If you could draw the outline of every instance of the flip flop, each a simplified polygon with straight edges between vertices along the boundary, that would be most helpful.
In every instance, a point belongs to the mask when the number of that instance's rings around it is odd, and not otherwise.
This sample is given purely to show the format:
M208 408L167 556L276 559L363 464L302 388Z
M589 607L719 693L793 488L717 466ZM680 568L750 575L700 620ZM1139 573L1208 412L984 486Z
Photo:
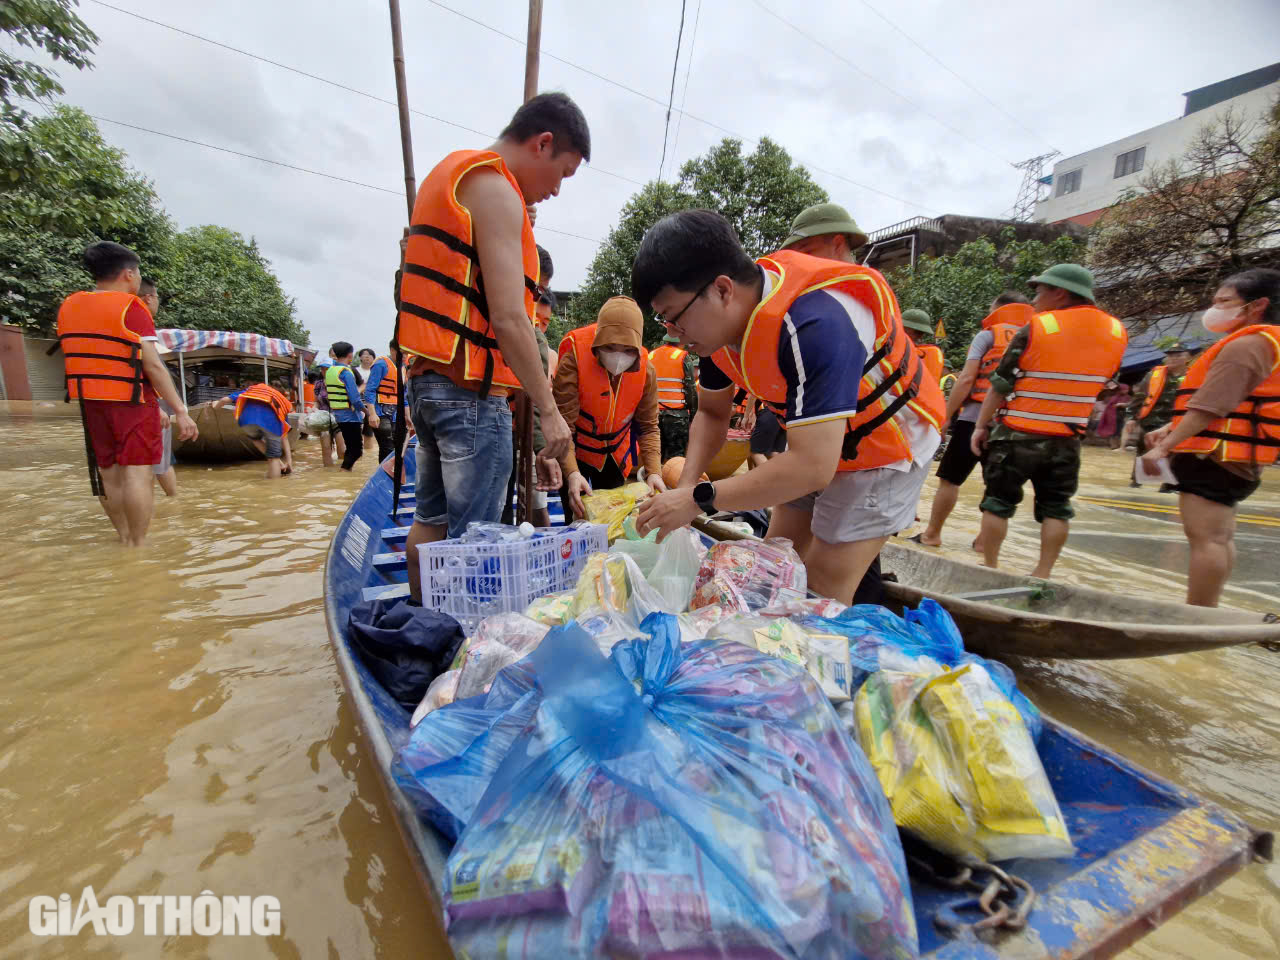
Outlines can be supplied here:
M922 533L918 533L906 539L910 542L912 542L922 546L926 546L932 548L936 548L941 545L926 544L922 541Z

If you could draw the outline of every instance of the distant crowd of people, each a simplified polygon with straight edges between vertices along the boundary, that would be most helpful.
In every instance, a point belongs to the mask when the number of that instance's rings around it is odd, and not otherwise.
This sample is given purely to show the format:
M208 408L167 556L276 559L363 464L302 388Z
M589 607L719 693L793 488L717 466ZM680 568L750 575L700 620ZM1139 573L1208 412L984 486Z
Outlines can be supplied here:
M633 261L629 293L606 300L592 324L569 331L553 352L544 335L553 309L551 257L534 240L537 205L555 196L592 152L586 118L568 96L541 94L520 107L494 144L447 154L422 181L402 246L394 293L399 318L386 354L339 340L309 378L301 429L321 436L325 462L351 471L371 435L384 462L394 450L393 424L402 415L417 438L417 502L407 544L410 591L418 599L417 545L461 534L472 521L498 521L510 507L515 476L514 398L521 390L531 404L539 490L559 489L567 511L581 516L587 492L641 478L653 492L638 514L636 529L664 536L704 514L770 511L767 535L791 539L806 563L811 589L847 603L880 599L878 554L885 542L914 523L927 471L940 453L937 492L919 544L937 546L964 481L981 464L984 484L977 550L996 568L1009 523L1031 484L1041 552L1031 575L1048 578L1068 538L1085 437L1091 427L1144 445L1135 479L1166 470L1167 489L1177 490L1192 554L1188 603L1216 605L1232 564L1235 512L1280 450L1280 272L1258 268L1231 276L1216 290L1203 324L1218 340L1196 359L1179 343L1131 396L1119 387L1128 331L1095 300L1093 275L1077 264L1055 264L992 303L958 373L947 375L931 317L920 309L902 311L886 279L853 256L868 238L844 208L828 202L800 212L780 250L757 259L748 256L727 219L711 210L682 210L657 220L643 235ZM153 310L141 299L137 256L116 244L95 244L85 255L98 290L69 297L59 317L70 395L81 400L106 509L125 543L141 543L154 469L162 457L156 394L168 405L180 438L196 430L154 348ZM225 399L268 458L271 477L289 473L288 400L269 384L254 384ZM732 424L751 432L751 469L714 481L704 475L724 446ZM643 344L646 308L666 330L664 342L652 351ZM533 503L539 523L549 522L543 498Z

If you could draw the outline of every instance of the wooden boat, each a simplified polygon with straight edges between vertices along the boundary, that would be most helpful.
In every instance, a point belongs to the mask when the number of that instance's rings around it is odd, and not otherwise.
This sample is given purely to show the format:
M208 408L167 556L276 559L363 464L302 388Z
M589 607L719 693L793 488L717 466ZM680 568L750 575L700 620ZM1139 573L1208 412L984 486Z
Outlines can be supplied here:
M1024 930L989 942L945 939L933 921L963 897L957 891L913 880L912 892L923 956L939 958L1056 958L1101 958L1115 955L1180 909L1259 857L1270 858L1271 836L1253 831L1242 819L1162 779L1065 726L1047 719L1039 753L1078 848L1075 858L1045 861L1014 861L1011 868L1035 887L1039 898ZM359 600L394 590L406 580L403 545L413 508L413 487L409 486L396 517L392 517L392 484L385 472L376 470L335 530L325 566L325 607L327 624L338 668L394 818L421 881L424 900L440 917L442 882L449 846L445 838L421 819L390 774L392 760L409 735L409 714L396 704L352 653L347 628L349 612ZM406 458L412 478L414 457Z
M915 607L925 596L934 599L948 611L961 629L967 648L986 657L1017 656L1040 658L1102 659L1149 657L1189 652L1261 641L1280 642L1280 622L1264 622L1264 615L1224 609L1199 607L1012 574L946 558L935 553L889 542L881 552L882 570L896 574L898 583L886 583L886 595L893 603Z
M723 446L707 467L705 472L712 481L721 480L733 475L744 463L749 453L750 434L739 430L730 430Z

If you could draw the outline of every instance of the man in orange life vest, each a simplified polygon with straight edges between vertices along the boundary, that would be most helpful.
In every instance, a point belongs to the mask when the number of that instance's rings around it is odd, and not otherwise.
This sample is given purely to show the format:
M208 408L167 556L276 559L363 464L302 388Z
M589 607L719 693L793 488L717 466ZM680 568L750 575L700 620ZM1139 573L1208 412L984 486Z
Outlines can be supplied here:
M291 473L293 468L292 452L287 436L290 429L287 418L294 408L283 392L265 383L256 383L212 402L209 407L215 408L233 404L238 424L267 458L267 479L276 479Z
M662 538L703 512L751 510L774 506L769 534L791 539L805 560L812 590L847 603L887 537L911 523L927 467L939 444L944 403L938 383L928 376L903 328L897 300L881 275L872 269L784 250L752 262L724 217L709 210L686 210L664 217L645 234L633 265L632 288L637 300L651 305L684 346L701 356L699 409L693 420L685 466L677 488L645 502L637 526L642 533L657 528ZM743 388L785 413L789 449L754 470L712 484L698 479L725 439L735 388Z
M156 348L157 337L152 316L137 294L141 284L140 261L132 249L104 240L87 247L83 262L96 283L93 291L72 293L63 303L58 314L58 338L64 357L68 399L79 400L90 454L91 485L124 545L143 546L154 506L154 466L162 457L161 417L157 401L157 393L174 411L180 440L192 440L199 434Z
M397 413L399 365L391 359L394 348L394 341L389 346L389 353L376 358L368 369L362 391L362 399L371 412L369 418L377 444L379 462L384 461L394 452L393 429Z
M664 463L672 457L684 455L687 447L689 425L692 411L696 409L696 388L697 369L696 356L678 346L678 339L668 333L660 345L650 352L650 360L656 376L659 409L658 419L661 442L661 458Z
M1092 273L1077 264L1057 264L1033 279L1035 316L1013 336L993 374L970 441L975 457L985 453L981 537L985 565L995 568L1010 518L1014 514L1028 479L1034 488L1036 520L1041 524L1039 561L1030 575L1047 579L1066 541L1073 510L1070 502L1078 486L1081 438L1085 434L1092 406L1103 386L1118 373L1128 337L1122 323L1095 306ZM988 430L994 416L998 424Z
M933 336L935 329L927 312L918 308L903 311L902 316L904 327L926 369L927 374L937 382L941 380L944 367L944 358L941 349L937 345L919 342L924 338Z
M1181 341L1174 341L1164 351L1164 363L1153 368L1141 382L1128 406L1128 420L1124 426L1122 446L1134 443L1137 449L1131 486L1141 486L1136 480L1137 462L1145 448L1145 437L1171 422L1173 414L1176 391L1181 385L1193 354L1189 347Z
M1014 334L1029 321L1034 311L1023 294L1007 290L995 298L982 322L982 327L971 342L964 365L957 376L947 400L946 416L951 436L936 473L939 483L932 502L927 528L912 539L926 546L940 546L942 530L958 499L958 491L980 460L971 449L972 434L982 403L990 388L990 379ZM974 549L981 551L980 539L973 542Z
M496 142L485 149L454 151L436 165L419 187L404 255L396 340L408 359L412 417L418 438L417 506L406 546L412 599L421 600L417 545L464 533L469 522L499 520L512 464L512 417L505 398L509 390L523 388L539 412L545 441L541 459L561 457L569 447L572 434L556 406L539 354L531 320L538 291L539 259L527 208L559 194L562 181L590 157L590 134L581 110L564 93L539 94L519 108ZM550 483L550 469L539 459L540 480Z
M1260 487L1262 468L1275 463L1280 450L1280 270L1252 269L1228 277L1215 292L1211 308L1205 311L1201 321L1211 334L1226 334L1194 361L1176 395L1172 423L1148 436L1149 449L1142 459L1152 470L1166 456L1176 481L1182 523L1190 545L1187 604L1216 607L1234 562L1234 533L1237 505Z
M608 489L624 485L640 465L646 469L646 481L654 491L665 491L661 473L657 378L642 342L643 316L637 303L628 297L614 297L601 306L596 323L570 331L562 341L553 389L561 413L574 429L574 446L560 458L571 508L579 518L586 514L580 497L594 489Z

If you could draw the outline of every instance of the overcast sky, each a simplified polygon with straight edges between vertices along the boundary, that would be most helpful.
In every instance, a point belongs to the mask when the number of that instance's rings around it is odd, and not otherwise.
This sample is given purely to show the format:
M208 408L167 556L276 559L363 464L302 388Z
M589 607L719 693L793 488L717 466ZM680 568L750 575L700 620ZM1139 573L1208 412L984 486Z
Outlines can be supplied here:
M749 141L766 133L812 169L814 177L869 230L920 215L956 214L1001 216L1015 200L1021 176L1010 163L1056 148L1069 156L1174 118L1183 112L1182 92L1280 60L1280 4L1273 0L1225 0L1210 7L1190 0L1037 1L1033 0L688 0L675 103L664 177L732 132ZM341 338L381 346L392 330L391 285L405 213L399 131L394 107L128 16L93 0L81 0L80 13L100 37L92 71L60 70L69 101L95 114L383 188L383 193L105 123L100 129L150 179L179 228L214 222L256 237L319 346ZM593 160L539 210L538 237L556 259L555 288L574 289L628 196L658 173L680 11L680 0L616 3L594 0L545 0L540 89L567 91L582 107L592 128ZM395 99L386 3L381 0L112 0L113 5L382 98ZM402 0L410 102L413 109L493 135L503 127L523 95L524 47L427 0ZM486 146L489 140L424 116L413 116L413 146L419 179L449 150ZM522 39L528 14L524 0L445 0L445 5ZM639 96L554 58L568 60L654 99ZM769 12L798 25L804 37Z

